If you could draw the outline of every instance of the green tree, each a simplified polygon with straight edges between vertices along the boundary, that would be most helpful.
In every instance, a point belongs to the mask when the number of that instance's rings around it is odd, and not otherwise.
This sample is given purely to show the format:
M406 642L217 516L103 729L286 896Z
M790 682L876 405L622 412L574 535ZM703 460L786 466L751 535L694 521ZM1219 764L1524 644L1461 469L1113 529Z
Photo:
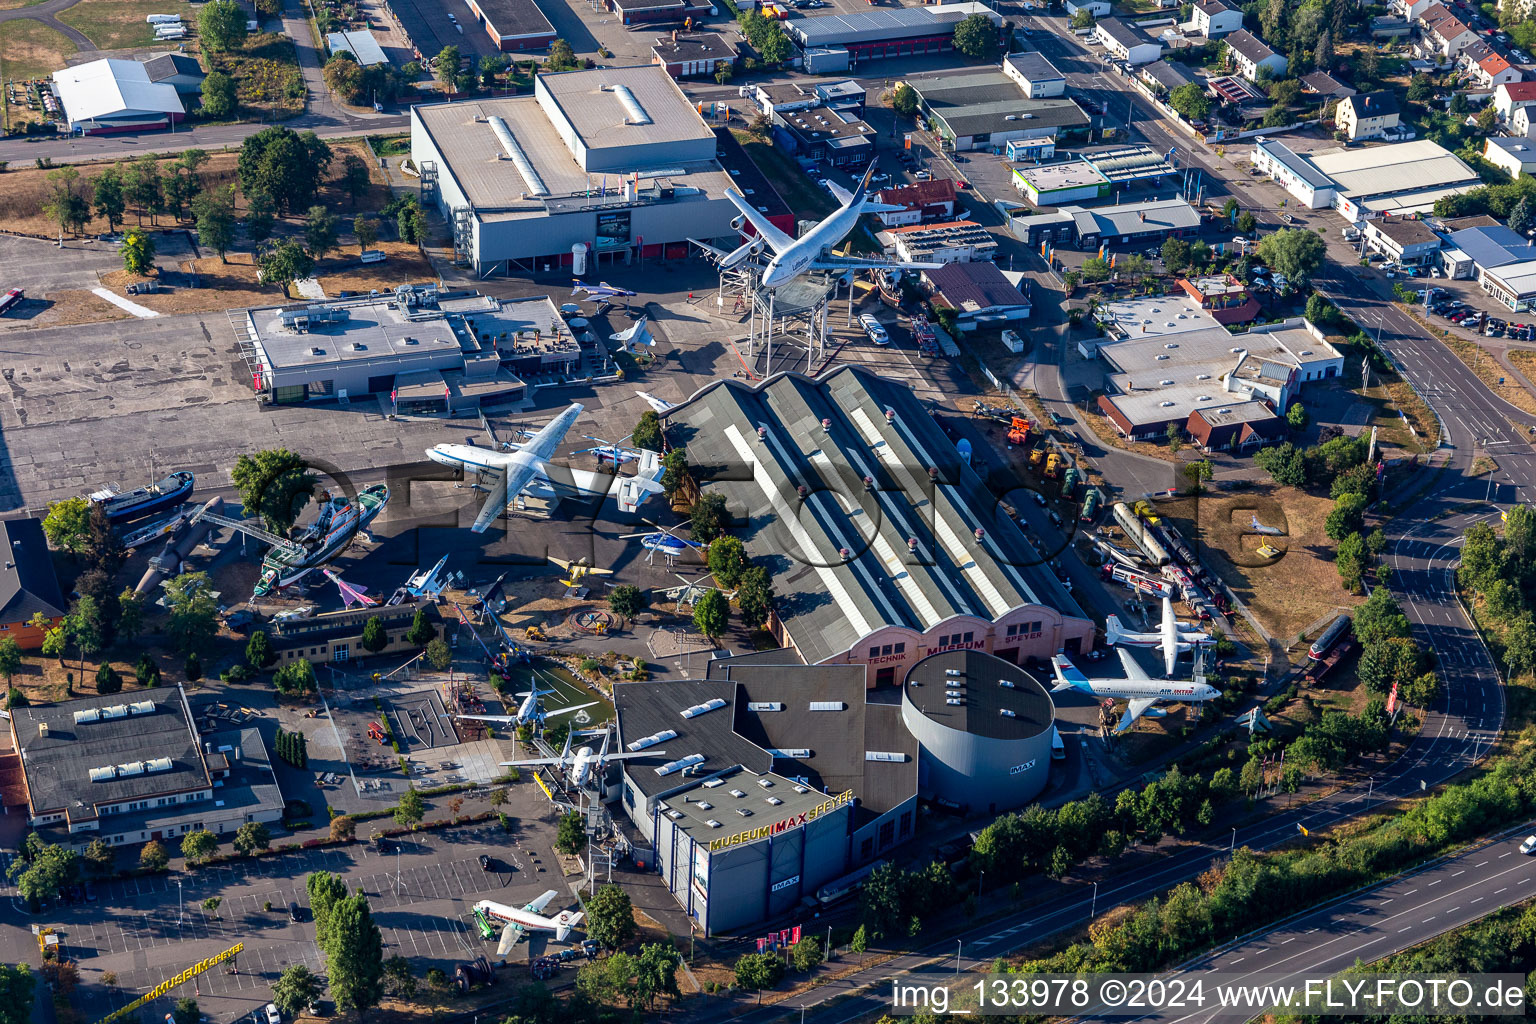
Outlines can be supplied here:
M33 832L27 838L22 856L12 861L8 873L11 881L23 897L34 903L57 898L61 889L75 883L79 873L78 856L71 850L44 842Z
M250 635L245 650L245 661L252 669L263 669L270 665L276 657L276 653L273 649L267 634L264 630L256 630Z
M1072 17L1070 23L1070 27L1074 29L1084 29L1093 27L1097 22L1092 12L1086 9L1079 9Z
M130 228L125 234L121 247L121 251L124 268L130 273L141 276L148 276L154 268L154 260L156 252L155 244L151 236L138 228Z
M672 500L688 478L688 466L686 450L681 448L674 448L667 452L662 461L663 473L660 482L664 492ZM699 539L707 541L707 539L695 537Z
M353 221L353 230L360 252L365 251L373 246L378 238L379 221L364 214L358 214Z
M50 172L48 176L49 186L48 196L43 205L44 211L59 226L61 243L64 231L78 234L89 220L91 209L90 201L82 194L79 171L70 165Z
M636 938L638 931L634 916L632 902L627 892L618 885L603 885L586 903L586 923L587 935L605 949L616 950L629 945ZM581 838L585 840L585 833L581 832Z
M200 1009L196 1000L190 997L186 997L175 1000L171 1015L171 1024L199 1024L201 1017Z
M669 944L657 942L642 945L634 967L634 1001L641 1006L652 1009L660 997L665 997L670 1001L679 998L681 994L676 979L676 974L681 962L680 954Z
M652 451L660 451L663 443L662 434L662 428L658 413L654 410L646 409L641 415L631 435L631 441L635 447Z
M560 852L574 856L586 848L587 838L582 815L575 810L561 816L558 825L555 846Z
M165 600L169 610L166 632L178 650L187 655L198 654L204 650L217 633L217 606L210 590L207 574L202 572L179 574L165 585Z
M227 263L227 252L233 247L236 229L236 221L233 203L227 191L213 191L200 193L191 202L191 209L200 243L218 254L222 262Z
M1386 694L1394 682L1403 686L1422 672L1422 658L1415 643L1410 639L1394 638L1367 644L1362 652L1358 663L1357 674L1369 691Z
M896 113L909 118L916 113L919 105L919 99L915 90L905 82L897 84L891 95L890 104Z
M874 935L878 937L893 935L910 914L913 908L907 905L903 873L891 863L887 862L877 867L867 878L861 894L861 913L863 921Z
M216 896L210 896L202 901L203 908L211 915L216 917L218 909L222 903L222 897ZM197 1021L197 1017L193 1016L193 1022Z
M244 516L260 516L265 527L274 533L286 534L311 498L318 479L301 456L285 448L261 450L254 455L240 455L231 473L231 478L240 496Z
M361 642L364 648L373 653L379 653L387 647L389 642L389 637L382 621L378 616L370 616L364 626L361 638Z
M236 49L244 42L247 32L247 15L234 0L210 0L198 12L198 37L203 50L210 53L221 53Z
M1183 432L1181 427L1176 423L1170 423L1167 428L1166 433L1167 444L1171 455L1177 455L1178 451L1181 450L1183 442Z
M753 629L760 629L767 623L772 607L774 596L772 581L769 572L761 566L750 566L743 573L737 587L736 600L744 624Z
M338 901L332 911L325 950L329 985L339 1010L356 1010L359 1016L379 1002L383 992L383 971L382 940L378 927L372 918L367 899L360 893Z
M19 646L12 635L0 637L0 676L4 677L9 688L15 673L19 670L22 660Z
M247 212L243 227L246 238L252 247L258 247L272 236L275 223L275 205L269 196L263 192L247 192Z
M435 638L426 645L426 656L428 660L436 670L441 671L446 670L452 662L452 651L441 638Z
M428 620L424 608L417 608L413 616L412 623L404 638L414 646L427 646L436 636L436 630Z
M394 812L393 818L401 827L413 829L423 820L425 812L425 803L419 792L414 789L407 789L402 795L399 803Z
M305 242L307 250L316 260L323 259L325 255L336 249L338 242L337 218L324 206L317 205L309 208L306 216L305 231Z
M544 66L547 71L561 71L572 70L578 67L579 63L570 44L562 38L557 38L551 43L548 56Z
M248 855L270 848L271 844L270 832L265 824L260 822L249 822L240 826L235 835L233 845L237 852Z
M1347 493L1340 496L1325 520L1325 534L1335 540L1342 540L1344 536L1360 532L1364 525L1364 513L1370 500L1358 493Z
M313 666L307 659L299 658L279 666L273 673L273 683L278 692L285 696L301 696L311 691L316 686L316 678Z
M1298 401L1291 404L1286 413L1287 424L1293 429L1303 429L1309 424L1309 415L1304 405Z
M1089 283L1101 283L1108 280L1110 273L1110 268L1106 259L1095 256L1085 260L1080 269L1080 273L1083 280Z
M108 695L119 693L122 689L122 681L120 676L108 661L103 661L99 666L96 676L97 690L99 694Z
M735 974L736 984L743 989L759 992L776 987L782 979L784 972L784 964L777 956L767 953L750 953L742 956L735 965Z
M729 520L724 496L715 492L705 492L700 494L691 511L691 531L695 540L702 543L710 544L723 535Z
M1507 226L1516 233L1523 234L1529 230L1536 219L1536 210L1532 206L1529 195L1525 195L1520 198L1511 211L1507 219Z
M1208 458L1186 464L1183 468L1184 475L1190 480L1193 489L1197 494L1203 484L1210 481L1214 474L1214 464Z
M1411 637L1410 624L1397 601L1386 588L1377 588L1372 592L1367 601L1355 609L1353 617L1353 632L1361 644L1370 644L1389 639L1406 639Z
M780 65L791 56L793 48L782 27L776 22L770 22L769 27L758 43L759 54L763 62L770 66Z
M13 966L0 964L0 1021L4 1024L29 1024L35 999L36 983L31 971L27 964L19 963Z
M306 279L314 273L315 258L295 240L285 239L261 256L259 262L262 283L280 287L285 297L289 297L289 286L295 281Z
M1307 481L1306 459L1302 451L1288 441L1278 446L1263 448L1254 454L1254 463L1269 473L1276 482L1285 486L1302 487Z
M249 197L259 193L268 198L278 212L289 213L307 209L312 203L333 155L328 145L312 132L296 133L286 127L270 126L244 140L237 165L241 190Z
M164 870L169 862L169 854L164 845L158 841L152 840L141 849L139 860L139 865L142 870L153 873Z
M1358 592L1361 580L1369 563L1363 539L1359 533L1352 533L1339 541L1336 556L1336 568L1346 589L1352 592Z
M85 549L89 529L90 503L86 498L76 497L50 503L42 525L48 541L56 548L76 554L82 553Z
M155 217L163 203L163 185L157 157L151 153L144 153L125 168L124 176L125 197L135 206L136 215L140 224L144 215L148 213L153 227Z
M1285 276L1290 290L1304 290L1310 283L1312 276L1321 268L1325 252L1325 243L1316 233L1303 229L1282 229L1265 236L1259 243L1259 255L1271 269Z
M64 619L63 628L69 643L74 646L79 657L79 669L82 679L84 659L99 652L104 646L106 639L106 626L99 603L91 595L82 593L74 602L71 611Z
M91 842L81 858L86 870L91 874L97 877L105 877L113 872L115 865L115 854L113 848L104 841L98 837Z
M272 1001L285 1016L296 1019L318 1000L322 991L321 981L303 964L295 964L286 968L272 987Z
M1236 228L1239 233L1243 235L1251 235L1255 232L1256 226L1256 220L1252 212L1244 210L1238 217L1235 223Z
M622 584L612 588L608 594L608 604L611 612L625 619L633 619L645 606L645 594L636 585Z
M1190 245L1182 239L1170 238L1163 243L1160 254L1166 268L1171 272L1177 272L1186 268L1189 264Z
M1504 658L1507 669L1511 676L1522 676L1536 670L1536 625L1529 615L1523 615L1506 629L1504 639Z
M807 972L812 970L824 960L824 955L819 938L811 936L803 936L800 942L791 947L791 956L796 969L802 972Z
M126 207L122 176L117 166L104 169L93 181L93 205L96 215L107 220L109 231L116 232L117 224L122 221Z
M332 913L336 905L348 895L345 883L339 876L328 872L314 872L307 877L306 886L311 912L315 925L316 943L323 952L328 951Z
M707 558L708 567L715 578L723 587L735 587L750 564L743 543L739 538L728 536L717 536L710 545Z
M372 187L372 179L368 164L355 154L348 154L343 159L340 181L341 187L347 195L352 206L356 207L359 200L367 196Z
M729 604L720 590L709 589L699 596L693 605L693 621L695 628L714 643L724 633L729 621Z
M328 88L346 102L355 103L364 89L364 72L362 68L351 54L343 51L335 54L326 62L322 70L323 79Z
M411 968L410 961L402 955L396 954L384 962L384 981L387 992L403 999L412 999L416 993L417 987Z
M212 71L207 74L200 86L201 112L203 117L212 120L222 120L234 116L238 109L237 88L232 78L226 73L219 71Z
M183 217L184 212L194 199L201 194L201 185L197 176L183 164L179 162L172 165L164 185L165 208L178 223Z
M1173 90L1169 97L1169 105L1191 122L1204 120L1209 115L1210 101L1203 89L1197 83L1188 83Z

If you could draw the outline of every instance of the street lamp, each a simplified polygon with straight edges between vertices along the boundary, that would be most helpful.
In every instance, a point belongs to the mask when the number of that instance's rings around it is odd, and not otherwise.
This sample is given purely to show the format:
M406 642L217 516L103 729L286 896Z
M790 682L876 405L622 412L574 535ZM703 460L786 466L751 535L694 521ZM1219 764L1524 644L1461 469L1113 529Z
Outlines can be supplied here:
M1233 826L1231 841L1229 845L1229 853L1235 851L1235 837L1237 829Z
M178 928L183 924L183 913L184 907L182 895L182 882L179 878L176 880L178 888Z
M1090 920L1096 916L1096 904L1099 882L1095 881L1093 884L1093 892L1090 913Z
M956 974L960 973L961 959L961 954L963 947L963 940L957 940L957 949L955 967L955 972Z

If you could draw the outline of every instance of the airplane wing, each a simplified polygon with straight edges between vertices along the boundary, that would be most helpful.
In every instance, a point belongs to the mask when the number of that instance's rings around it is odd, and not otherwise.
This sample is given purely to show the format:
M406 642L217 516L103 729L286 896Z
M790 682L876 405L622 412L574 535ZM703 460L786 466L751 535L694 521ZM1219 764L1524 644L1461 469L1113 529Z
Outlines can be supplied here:
M718 262L725 260L730 255L726 251L694 238L689 237L688 241L692 244L705 251L708 256Z
M1150 677L1125 647L1117 647L1116 650L1123 667L1126 673L1127 679L1137 681L1149 681Z
M482 533L505 511L511 491L510 482L510 474L505 466L492 471L494 478L490 485L488 495L471 527L473 533ZM533 475L533 464L527 464L523 467L527 471L518 473L517 489L521 489Z
M572 564L571 560L566 560L552 556L548 556L548 561L563 570L568 570Z
M583 410L583 405L573 402L567 409L535 434L523 445L521 450L533 453L539 460L546 460L553 456L555 449Z
M594 706L596 706L596 702L593 702L584 704L568 707L552 711L545 712L545 717L549 718L573 712ZM471 717L469 716L459 716L462 717Z
M1130 700L1127 705L1127 709L1115 730L1117 734L1126 730L1143 714L1159 702L1157 697L1149 697Z
M502 930L497 949L497 956L505 956L511 953L523 934L523 928L515 923L508 923Z
M502 762L499 766L508 767L532 767L537 766L560 765L567 763L568 758L554 757L550 758L532 759L509 762Z
M556 898L560 893L556 890L547 890L524 907L525 910L532 913L541 914L551 901Z
M651 494L662 492L660 480L664 470L659 453L648 450L642 450L639 457L636 474L632 477L621 477L616 498L621 511L635 513Z
M945 265L940 263L926 262L907 262L892 258L867 258L825 255L817 258L809 265L815 269L837 271L873 269L891 269L914 270L934 269Z
M793 240L774 225L743 196L728 188L724 192L725 197L737 207L758 233L776 253L782 252L793 244Z
M830 178L825 181L826 186L840 205L846 206L853 198L853 194Z
M654 410L658 413L664 413L668 411L673 407L672 403L665 402L652 394L636 390L635 394L647 403Z
M500 724L517 724L518 720L517 716L509 715L455 715L454 717L461 719L483 721Z

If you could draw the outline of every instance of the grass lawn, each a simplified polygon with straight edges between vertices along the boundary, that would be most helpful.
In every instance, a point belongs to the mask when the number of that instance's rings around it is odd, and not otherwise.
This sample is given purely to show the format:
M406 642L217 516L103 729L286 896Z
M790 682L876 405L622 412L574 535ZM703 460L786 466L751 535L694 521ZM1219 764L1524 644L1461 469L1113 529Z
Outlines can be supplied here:
M0 10L12 10L35 5L44 1L42 0L0 0Z
M1323 522L1335 502L1325 496L1312 495L1296 489L1267 484L1236 493L1217 493L1157 502L1156 511L1172 520L1186 539L1197 538L1210 569L1220 575L1272 635L1286 643L1295 638L1302 629L1333 610L1353 607L1362 599L1343 590L1332 556L1334 545L1323 531ZM1252 534L1248 526L1253 512L1267 525L1276 526L1275 503L1284 511L1285 536L1267 537ZM1282 551L1282 555L1269 561L1259 557L1255 551L1264 540Z
M60 20L84 33L99 49L112 50L152 45L155 41L153 28L145 19L148 14L180 14L189 25L196 23L193 8L186 0L82 0L58 14Z
M400 136L383 137L369 136L368 141L369 145L375 155L384 157L408 155L410 151L410 135L398 135Z
M285 36L271 32L250 35L239 50L206 56L211 69L228 73L236 84L238 101L242 107L270 114L274 112L281 116L291 116L303 112L306 92L293 41Z
M0 23L0 80L26 80L44 78L65 65L65 58L78 50L75 44L56 30L41 22L29 18Z
M773 147L743 132L733 132L749 157L799 219L822 219L837 207L830 194L817 186L798 166L794 160Z

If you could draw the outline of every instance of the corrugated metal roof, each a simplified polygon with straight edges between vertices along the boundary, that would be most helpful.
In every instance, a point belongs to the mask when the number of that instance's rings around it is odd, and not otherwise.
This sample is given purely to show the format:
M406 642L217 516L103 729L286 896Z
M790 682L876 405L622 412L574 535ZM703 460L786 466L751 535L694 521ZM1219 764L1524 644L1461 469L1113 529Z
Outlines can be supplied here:
M173 85L151 81L143 64L129 60L103 59L57 71L53 74L54 90L71 122L145 114L182 114L184 108Z

